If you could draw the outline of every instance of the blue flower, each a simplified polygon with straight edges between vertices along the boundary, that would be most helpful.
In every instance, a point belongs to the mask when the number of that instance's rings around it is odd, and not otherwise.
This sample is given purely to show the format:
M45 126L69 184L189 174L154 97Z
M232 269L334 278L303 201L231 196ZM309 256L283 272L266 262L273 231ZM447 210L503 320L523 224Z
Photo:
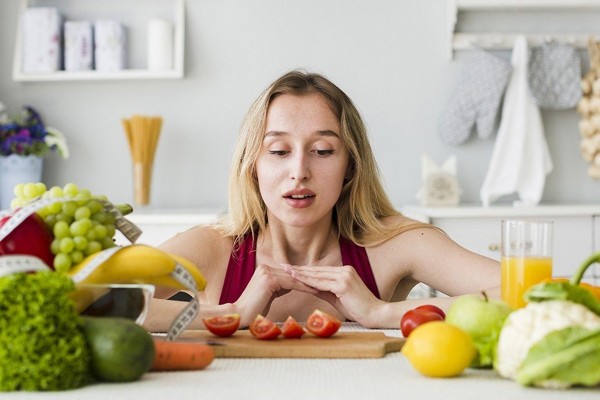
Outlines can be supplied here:
M23 107L22 112L14 118L10 118L4 110L0 103L0 154L5 156L13 154L21 155L25 156L29 155L44 156L50 151L57 151L62 158L67 158L69 154L68 149L64 135L59 131L54 128L46 127L39 113L33 108L29 106Z

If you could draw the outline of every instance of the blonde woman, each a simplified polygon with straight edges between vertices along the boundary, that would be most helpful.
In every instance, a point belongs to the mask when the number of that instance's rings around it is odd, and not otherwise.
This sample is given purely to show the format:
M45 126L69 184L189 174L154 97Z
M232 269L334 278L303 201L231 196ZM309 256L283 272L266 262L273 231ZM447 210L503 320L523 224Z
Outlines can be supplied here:
M218 225L197 227L176 236L160 246L165 250L187 258L195 263L209 282L205 291L200 294L201 314L190 327L202 328L201 318L238 312L242 318L242 326L247 326L260 313L275 321L283 321L290 315L302 322L317 307L343 320L354 320L366 327L397 328L403 312L427 302L446 308L455 296L486 290L496 294L500 281L500 270L498 262L465 250L436 228L407 218L394 209L383 188L364 124L356 108L346 94L322 75L292 70L269 86L251 106L241 130L233 159L229 188L229 213ZM156 300L146 326L153 330L165 330L184 304L178 301ZM406 300L407 293L419 282L423 282L451 297ZM158 297L166 298L172 295L171 290L157 290Z

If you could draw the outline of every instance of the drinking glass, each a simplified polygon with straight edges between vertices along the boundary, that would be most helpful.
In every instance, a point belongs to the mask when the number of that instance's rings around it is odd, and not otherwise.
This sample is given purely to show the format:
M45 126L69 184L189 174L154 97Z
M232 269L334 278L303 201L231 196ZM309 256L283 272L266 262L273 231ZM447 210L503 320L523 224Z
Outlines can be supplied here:
M552 277L552 257L553 225L552 221L526 220L503 220L501 232L501 287L502 299L514 309L527 305L523 295L529 287Z

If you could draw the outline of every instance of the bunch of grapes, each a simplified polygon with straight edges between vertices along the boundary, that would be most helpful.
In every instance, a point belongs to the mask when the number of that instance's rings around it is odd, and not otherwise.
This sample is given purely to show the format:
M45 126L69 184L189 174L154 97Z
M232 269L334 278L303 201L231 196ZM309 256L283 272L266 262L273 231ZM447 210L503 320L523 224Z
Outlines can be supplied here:
M93 196L88 189L79 189L75 183L68 183L63 187L55 186L47 190L43 183L26 183L16 185L14 191L16 196L11 203L12 209L24 206L32 200L38 198L65 199L40 208L37 212L43 219L54 235L54 239L51 245L51 252L55 255L54 262L55 271L67 271L73 266L82 261L85 257L116 245L113 239L115 232L115 217L105 210L100 200L106 200L105 196Z

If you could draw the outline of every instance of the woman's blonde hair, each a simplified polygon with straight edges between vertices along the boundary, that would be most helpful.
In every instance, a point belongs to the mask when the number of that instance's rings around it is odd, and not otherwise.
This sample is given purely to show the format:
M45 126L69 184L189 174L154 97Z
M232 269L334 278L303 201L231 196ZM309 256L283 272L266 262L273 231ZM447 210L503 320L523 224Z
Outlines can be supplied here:
M229 178L229 213L219 222L218 229L225 235L234 237L237 243L247 234L255 235L260 231L264 230L267 224L267 208L261 197L255 171L256 162L264 137L268 107L276 96L283 94L301 95L316 93L323 95L339 121L341 139L349 151L351 177L345 181L341 193L334 210L334 221L337 225L338 233L358 244L367 245L383 241L406 229L402 227L389 227L384 224L383 218L400 214L392 205L382 186L380 174L368 138L365 126L359 113L348 96L340 89L326 78L318 74L295 70L285 74L275 81L254 101L245 118L238 137Z

